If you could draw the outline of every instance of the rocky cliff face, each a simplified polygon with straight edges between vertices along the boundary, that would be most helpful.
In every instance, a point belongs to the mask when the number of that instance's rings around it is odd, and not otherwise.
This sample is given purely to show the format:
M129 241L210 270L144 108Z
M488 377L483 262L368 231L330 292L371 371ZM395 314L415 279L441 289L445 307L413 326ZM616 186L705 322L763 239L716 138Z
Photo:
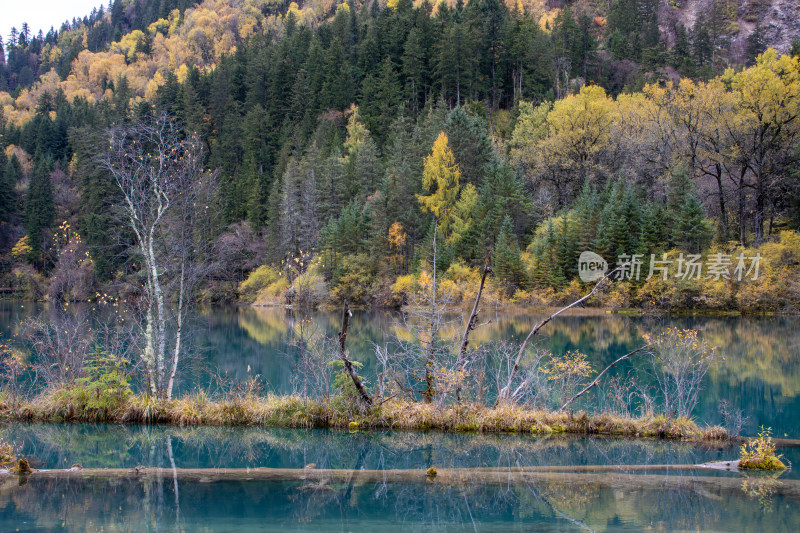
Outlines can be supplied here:
M788 52L794 39L800 38L800 0L663 0L660 18L663 30L669 35L675 22L680 22L687 28L694 28L696 23L702 19L707 23L713 24L730 46L731 53L735 55L744 52L747 39L755 30L757 25L761 26L765 45L773 47L782 52Z
M788 51L794 39L800 38L800 0L773 0L766 2L768 6L759 14L753 14L760 18L761 25L764 29L768 45L772 46L782 51ZM746 0L741 3L755 3L755 0Z

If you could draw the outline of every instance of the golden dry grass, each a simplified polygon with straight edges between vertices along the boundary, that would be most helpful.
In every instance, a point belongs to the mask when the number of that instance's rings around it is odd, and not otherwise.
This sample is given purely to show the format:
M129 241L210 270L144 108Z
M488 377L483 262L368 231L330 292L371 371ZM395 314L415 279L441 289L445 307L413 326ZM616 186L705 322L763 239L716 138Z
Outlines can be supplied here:
M728 438L725 430L717 426L701 428L692 420L683 418L671 419L659 415L639 418L627 418L605 414L550 412L508 404L491 407L475 404L442 406L401 399L391 399L379 405L363 411L344 412L332 404L295 396L236 394L220 399L212 399L202 392L169 401L141 395L133 395L114 411L96 410L64 401L65 396L51 390L13 410L0 402L0 417L9 420L53 422L98 422L132 424L165 424L181 426L253 426L307 428L438 430L448 432L518 433L540 435L554 434L605 435L633 437L650 437L691 440L720 440Z

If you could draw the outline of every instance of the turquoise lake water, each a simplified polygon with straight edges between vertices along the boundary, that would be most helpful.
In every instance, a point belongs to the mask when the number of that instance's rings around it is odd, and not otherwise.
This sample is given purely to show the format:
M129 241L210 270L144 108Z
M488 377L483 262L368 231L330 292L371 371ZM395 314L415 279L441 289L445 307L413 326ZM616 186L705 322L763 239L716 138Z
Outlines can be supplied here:
M512 486L446 486L439 484L337 484L321 489L307 488L303 482L246 482L180 483L176 492L172 478L138 481L79 480L66 483L32 479L25 486L0 491L0 528L4 531L184 531L213 532L286 531L489 531L493 532L554 531L732 531L796 532L800 526L796 499L777 493L766 504L738 489L726 490L703 489L703 493L657 488L640 489L616 485L608 487L527 484Z
M37 424L0 426L0 438L14 442L38 469L66 468L77 462L87 468L133 468L139 465L169 469L159 478L27 479L0 476L0 531L198 531L202 532L301 531L800 531L800 476L791 470L777 478L698 470L638 473L632 478L623 473L557 474L545 480L508 478L508 483L486 483L464 474L465 482L311 483L300 481L192 481L170 477L169 468L303 468L309 465L319 469L374 470L445 468L506 470L511 468L556 465L694 464L735 458L738 450L664 441L408 432L361 432L248 428L180 428ZM719 423L718 402L725 399L749 417L742 433L753 436L761 425L772 427L774 435L800 438L800 319L793 317L700 317L658 318L600 315L562 317L548 326L540 343L557 354L576 349L586 353L595 371L642 344L642 334L666 327L695 328L705 340L719 347L724 359L709 371L694 417L701 423ZM287 393L296 388L298 318L282 309L214 308L198 312L191 321L191 344L195 355L182 366L181 392L214 387L215 376L237 383L257 374L268 391ZM389 342L400 326L397 314L356 312L347 338L352 357L364 363L360 373L371 379L377 374L373 343ZM491 321L474 332L475 345L499 339L520 340L541 315L485 313L481 319ZM42 311L35 305L0 301L0 332L13 339L22 319ZM333 335L339 329L339 313L313 313L310 322L320 335ZM798 449L779 450L789 464L800 464ZM639 372L645 368L635 360L618 371Z
M706 376L694 416L700 423L720 423L721 419L718 408L720 401L725 400L748 416L742 434L755 435L761 426L771 427L775 436L800 438L800 317L646 317L599 314L595 316L561 316L543 329L539 345L557 354L576 349L586 353L594 370L598 371L620 356L644 344L641 335L668 327L697 329L703 339L718 347L723 360L714 365ZM200 311L191 319L189 340L194 356L182 362L179 389L184 392L202 388L214 391L220 378L228 383L241 382L258 375L266 392L287 393L297 389L298 350L296 345L300 327L298 317L281 308L228 308L216 307ZM398 313L355 311L347 341L352 358L364 364L360 373L373 383L378 372L373 343L390 343L402 326ZM481 322L489 322L472 332L473 345L501 339L520 341L541 317L542 313L516 314L495 313L490 309L481 313ZM18 333L20 322L32 314L45 312L37 305L5 301L0 303L0 334L12 338ZM340 324L340 313L316 312L311 315L310 327L316 335L335 336ZM620 366L612 372L646 375L648 370L646 362L640 359ZM460 334L461 325L457 318L448 328L454 334ZM586 408L597 408L597 395L593 393Z
M356 432L317 430L122 427L112 426L36 424L0 427L0 437L22 446L36 468L45 469L81 464L84 468L151 466L168 469L159 478L76 479L60 480L31 477L22 485L17 477L0 478L0 531L415 531L797 531L800 526L799 477L790 472L777 479L702 471L640 473L636 475L593 473L575 478L559 473L546 480L503 481L491 484L472 480L465 470L465 482L453 485L434 482L328 483L293 481L175 481L169 469L265 467L370 470L445 468L489 468L505 471L519 466L564 465L689 464L732 458L736 450L694 446L686 443L660 441L405 432ZM798 456L794 449L786 449L787 461Z

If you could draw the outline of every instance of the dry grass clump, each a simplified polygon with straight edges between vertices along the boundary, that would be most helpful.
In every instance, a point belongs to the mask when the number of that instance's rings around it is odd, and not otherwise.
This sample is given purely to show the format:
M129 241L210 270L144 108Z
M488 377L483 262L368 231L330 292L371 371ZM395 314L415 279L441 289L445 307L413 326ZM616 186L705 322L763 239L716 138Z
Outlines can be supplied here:
M296 396L278 396L271 394L260 396L254 394L234 395L217 400L212 400L202 391L181 399L170 402L166 415L170 423L182 426L196 425L219 426L271 426L294 427L317 427L326 417L319 403Z
M367 413L358 421L359 427L419 430L434 429L451 432L475 431L488 433L511 432L538 434L560 433L610 435L634 437L654 437L676 439L707 440L726 438L727 434L722 427L700 428L694 421L685 418L669 419L661 416L637 418L628 418L606 414L591 416L585 413L572 414L528 409L522 406L507 404L491 407L474 404L446 407L398 399L393 399ZM346 427L347 420L332 417L330 425L336 427Z
M26 458L20 458L15 465L11 467L9 471L14 474L18 474L22 475L29 474L33 471L30 466Z
M451 432L478 432L491 433L510 432L540 435L564 433L699 440L722 440L728 437L723 427L700 428L692 419L682 418L670 419L661 415L638 418L629 418L608 414L590 415L586 413L547 412L513 404L502 404L494 407L472 404L445 406L402 399L392 399L357 414L339 410L331 403L321 402L294 395L282 396L272 394L260 395L253 390L233 391L221 399L212 399L203 390L170 402L149 396L131 394L119 408L112 410L92 409L81 403L67 400L74 397L48 391L30 402L23 404L17 414L5 413L4 417L24 420L153 424L168 424L182 426L255 426L304 428L315 427L373 429L436 430Z

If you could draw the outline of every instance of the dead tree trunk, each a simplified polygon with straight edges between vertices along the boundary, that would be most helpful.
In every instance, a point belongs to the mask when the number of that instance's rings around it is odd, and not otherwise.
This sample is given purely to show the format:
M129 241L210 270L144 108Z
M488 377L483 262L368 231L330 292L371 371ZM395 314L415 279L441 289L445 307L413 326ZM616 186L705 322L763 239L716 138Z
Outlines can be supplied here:
M340 349L340 356L346 370L350 376L361 398L366 405L371 406L373 402L357 373L354 366L346 354L346 338L348 329L349 321L351 314L347 300L345 300L343 306L342 328L338 336Z
M461 372L466 363L466 357L469 340L469 333L475 329L477 321L479 309L479 304L484 287L487 275L493 272L490 265L490 257L487 257L473 308L465 327L459 352L456 363L456 372ZM456 401L461 403L461 383L459 381L456 387Z
M436 358L435 348L435 340L438 329L438 324L436 318L437 313L436 308L437 286L437 243L436 243L438 224L438 219L434 219L435 223L434 227L433 244L433 275L430 329L430 334L428 352L425 367L425 378L426 388L422 395L424 403L431 403L434 395L434 366Z

